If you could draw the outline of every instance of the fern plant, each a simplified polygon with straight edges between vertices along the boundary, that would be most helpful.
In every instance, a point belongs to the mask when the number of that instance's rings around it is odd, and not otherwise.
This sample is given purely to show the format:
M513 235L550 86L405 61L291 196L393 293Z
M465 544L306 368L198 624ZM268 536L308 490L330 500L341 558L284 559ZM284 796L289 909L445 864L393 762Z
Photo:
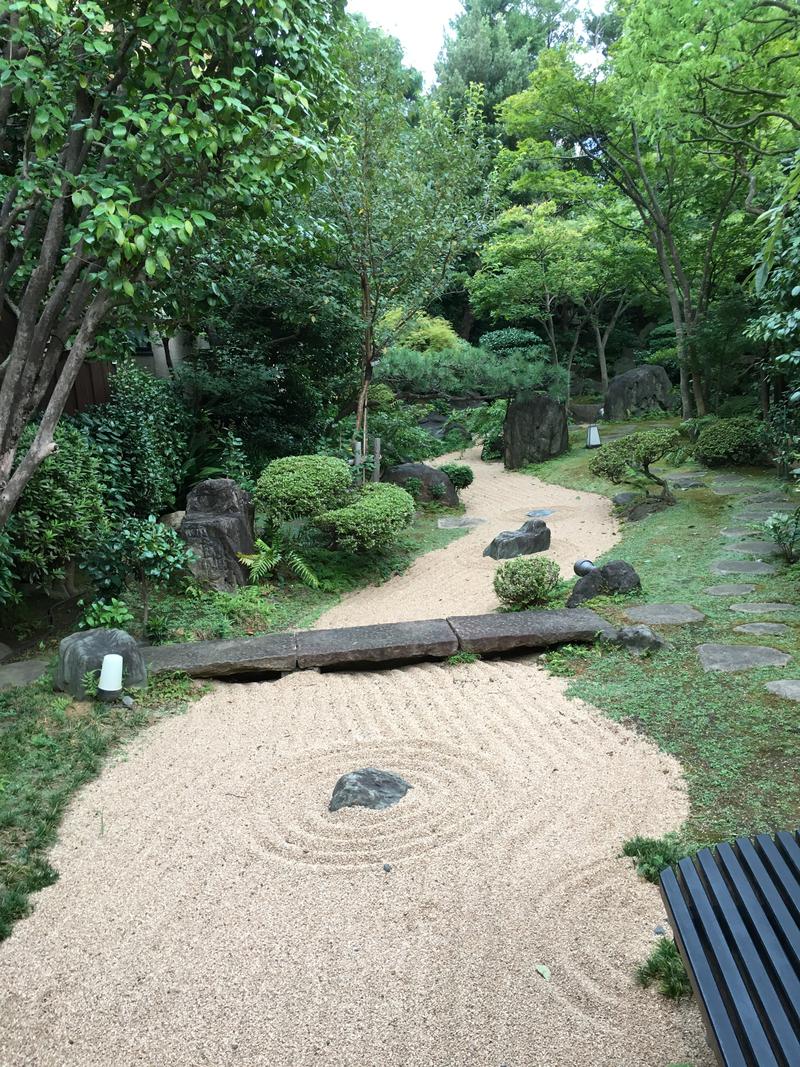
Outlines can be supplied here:
M256 584L266 581L279 567L283 567L310 588L319 588L319 581L300 553L279 534L274 534L271 545L260 538L255 540L256 551L251 554L238 554L238 558L249 570L251 583Z

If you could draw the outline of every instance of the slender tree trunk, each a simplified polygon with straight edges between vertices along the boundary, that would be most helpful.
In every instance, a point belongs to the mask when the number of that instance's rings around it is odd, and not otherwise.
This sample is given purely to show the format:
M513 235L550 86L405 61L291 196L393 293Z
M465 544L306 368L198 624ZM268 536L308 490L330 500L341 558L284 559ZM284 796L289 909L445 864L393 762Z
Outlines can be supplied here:
M603 335L596 320L592 320L592 324L595 337L596 347L601 380L601 390L604 398L607 392L609 382L606 355L606 339Z
M374 357L374 315L369 275L363 270L360 277L361 293L361 316L363 325L362 346L362 380L356 410L356 437L361 433L362 455L366 456L368 443L367 438L367 423L368 391L372 376L372 365Z
M769 416L771 404L770 403L770 379L764 374L759 382L760 402L762 417L766 420Z
M154 360L154 376L160 379L169 379L170 375L165 343L163 338L159 334L153 333L150 338L150 345Z

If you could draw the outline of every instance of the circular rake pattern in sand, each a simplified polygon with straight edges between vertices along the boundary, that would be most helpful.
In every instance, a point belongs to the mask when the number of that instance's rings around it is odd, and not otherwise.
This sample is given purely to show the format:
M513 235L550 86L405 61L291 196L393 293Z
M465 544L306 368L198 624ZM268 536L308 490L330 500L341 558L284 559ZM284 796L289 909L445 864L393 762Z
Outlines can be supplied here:
M493 792L504 776L491 761L472 752L467 759L456 748L423 739L363 742L316 752L307 752L285 762L264 785L265 804L260 817L246 828L253 847L286 861L334 869L352 869L413 858L454 843L472 831L487 826L487 812L494 808ZM334 785L341 774L371 765L400 775L413 786L397 805L378 811L357 807L330 812L327 807Z

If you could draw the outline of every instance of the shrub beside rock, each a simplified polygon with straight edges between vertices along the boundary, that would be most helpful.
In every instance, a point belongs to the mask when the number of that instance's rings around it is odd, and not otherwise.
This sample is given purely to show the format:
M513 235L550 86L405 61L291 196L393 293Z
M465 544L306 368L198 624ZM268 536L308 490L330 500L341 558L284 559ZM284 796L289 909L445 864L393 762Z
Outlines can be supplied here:
M448 476L453 484L457 491L469 487L474 480L474 472L470 466L463 464L445 464L438 469Z
M447 474L441 470L423 463L404 463L389 468L383 476L383 481L402 487L410 483L414 490L413 494L418 501L425 503L436 501L450 507L458 506L458 498L455 486Z
M269 522L275 524L299 517L313 517L344 504L352 481L350 468L344 460L324 455L307 455L280 458L273 461L265 469L258 480L254 496L256 507L265 513Z
M315 523L327 534L338 548L354 552L380 551L388 547L412 523L414 511L414 501L410 494L396 485L379 483L366 485L354 502L344 507L328 511L319 516Z
M755 418L741 416L732 418L715 420L703 428L698 437L695 447L695 454L702 462L712 466L731 464L748 464L756 462L761 456L763 451L761 423Z
M494 589L501 602L507 607L514 610L523 610L548 603L552 598L560 582L560 572L557 564L549 559L534 559L519 557L503 563L497 570L494 577Z

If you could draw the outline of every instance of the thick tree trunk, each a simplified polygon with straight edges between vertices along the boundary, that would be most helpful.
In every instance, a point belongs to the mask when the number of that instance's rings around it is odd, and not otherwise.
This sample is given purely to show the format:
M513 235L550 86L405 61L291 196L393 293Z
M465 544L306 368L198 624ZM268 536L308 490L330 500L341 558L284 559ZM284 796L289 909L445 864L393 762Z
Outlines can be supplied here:
M155 333L150 336L150 345L154 360L154 376L160 379L169 379L170 375L166 349L163 337Z

